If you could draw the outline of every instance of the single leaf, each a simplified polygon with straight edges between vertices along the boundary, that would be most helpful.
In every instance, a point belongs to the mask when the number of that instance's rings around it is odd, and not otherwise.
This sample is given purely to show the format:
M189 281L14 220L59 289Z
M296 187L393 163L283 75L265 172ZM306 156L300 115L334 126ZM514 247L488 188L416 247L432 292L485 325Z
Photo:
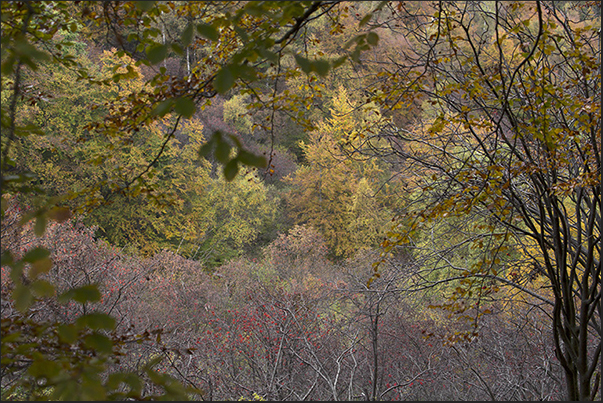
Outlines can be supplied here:
M81 303L89 302L95 302L100 300L101 295L96 285L92 284L72 289L60 295L57 300L62 303L71 300Z
M193 24L189 23L185 28L182 33L181 36L181 40L184 47L188 47L191 44L193 36L194 31L193 30Z
M378 34L377 34L374 32L369 32L367 35L367 41L370 45L375 46L378 44L379 38Z
M49 60L51 59L50 55L46 52L40 50L26 40L24 35L22 36L14 42L14 52L20 56L20 61L26 64L33 70L37 70L37 66L33 60L37 59L41 61Z
M368 13L363 17L359 23L359 27L366 25L366 24L371 19L373 15L372 13Z
M26 312L29 307L34 299L30 289L26 286L22 284L17 284L14 289L12 293L12 297L15 302L15 308L22 312Z
M41 214L37 216L34 228L34 232L36 236L40 237L44 234L46 227L47 221L47 217L45 214Z
M51 379L61 373L61 369L59 363L51 360L48 360L37 355L27 370L28 373L35 378L47 378Z
M146 54L148 59L152 64L156 64L162 61L167 57L168 49L167 45L159 44L155 44L147 48Z
M294 55L295 59L297 63L300 67L304 73L309 74L312 70L312 66L309 60L299 55Z
M224 166L224 175L226 180L228 181L232 181L236 176L238 172L238 161L236 158L231 160Z
M258 156L254 154L244 150L240 150L238 156L238 160L243 164L259 168L265 168L267 165L266 157L262 156Z
M229 90L233 86L235 81L235 77L230 67L231 66L225 66L217 73L213 83L214 87L218 92L222 94Z
M61 223L67 220L71 217L71 213L68 207L60 207L56 206L49 210L48 215L49 218L60 223Z
M440 114L434 121L434 122L430 128L429 127L429 132L433 134L435 134L441 132L445 127L447 122L443 114Z
M106 330L110 330L114 329L115 325L115 319L110 315L98 312L95 312L81 316L77 319L76 324L81 327L87 327L93 330L98 330L102 329Z
M129 372L117 372L109 375L107 383L107 387L111 389L117 389L122 385L120 384L125 384L129 386L130 392L138 394L142 390L143 384L141 378L137 374Z
M345 55L341 57L336 59L332 62L332 67L335 68L336 68L342 65L347 59L347 55Z
M49 258L41 258L43 259L39 259L32 263L32 267L30 273L31 277L33 278L37 278L40 274L45 273L47 273L52 267L52 260Z
M137 8L143 11L147 12L153 8L156 2L154 1L136 1L135 3Z
M16 284L21 284L22 282L22 277L25 265L24 261L19 260L17 261L12 263L11 268L10 277L12 281Z
M50 250L49 252L46 248L40 247L35 247L27 252L23 257L22 260L28 263L33 263L39 260L46 258L51 255L50 254Z
M88 347L98 352L106 354L111 354L113 350L113 342L107 337L98 333L94 333L87 335L84 339L84 344Z
M6 59L6 60L2 62L1 66L0 71L3 76L8 76L12 74L14 65L15 65L16 59L14 55L10 54Z
M201 146L198 153L200 157L207 157L211 152L213 148L214 144L214 143L213 139L212 139Z
M213 41L218 40L219 37L218 32L213 26L205 24L198 24L196 28L197 28L197 32L202 36L208 39Z
M312 63L312 70L322 77L324 77L328 74L330 67L330 63L326 60L317 60Z
M78 337L78 331L76 327L72 324L60 324L58 327L58 334L61 341L70 344L72 344L77 341Z
M36 280L29 285L34 295L41 297L52 297L55 292L55 288L52 284L47 281L43 280Z
M226 163L228 160L230 154L231 146L225 141L220 137L218 137L217 140L217 144L215 152L215 156L218 161L222 163Z
M175 43L171 43L170 46L175 53L181 56L184 54L184 50L183 49L180 45L180 44L173 42Z
M174 109L176 113L186 118L191 118L196 110L196 106L193 100L187 97L181 97L176 100Z
M259 47L254 50L256 51L258 55L267 60L276 63L278 60L278 54L267 49L263 47Z
M22 333L20 331L16 331L2 336L2 343L11 343L19 341L20 338Z
M153 110L153 114L160 116L163 116L170 112L174 104L174 100L172 99L168 99L159 103Z
M0 260L0 265L3 266L12 266L13 262L13 258L11 252L7 250L6 250L2 252Z
M257 78L257 70L252 67L248 65L244 64L242 65L238 65L234 68L235 76L248 81L255 81Z
M249 41L249 36L245 30L237 25L234 25L233 28L234 30L244 43L250 42Z

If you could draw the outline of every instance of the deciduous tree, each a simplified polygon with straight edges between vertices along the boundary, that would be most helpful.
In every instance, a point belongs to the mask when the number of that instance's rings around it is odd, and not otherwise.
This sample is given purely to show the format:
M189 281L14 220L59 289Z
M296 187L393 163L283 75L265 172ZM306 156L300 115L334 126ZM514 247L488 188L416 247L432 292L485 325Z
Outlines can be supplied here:
M593 3L535 2L511 3L442 2L425 5L413 13L402 3L391 6L389 16L400 23L401 33L412 46L403 49L398 60L381 71L382 81L374 87L380 90L373 100L394 109L408 107L417 96L425 98L424 114L414 128L391 126L376 136L389 141L410 175L417 177L416 194L422 202L414 204L400 218L398 227L384 245L387 250L400 246L412 248L417 233L428 231L435 224L452 216L473 219L473 226L456 245L472 244L482 251L478 262L470 266L452 263L436 242L431 249L439 259L436 269L449 270L448 281L461 281L447 306L453 311L466 314L468 304L479 308L481 297L494 296L499 287L509 287L541 300L550 316L557 357L565 372L569 400L587 400L599 397L601 340L600 315L601 300L600 221L601 217L600 62L600 6ZM518 275L526 257L533 268L527 274L531 280L542 278L537 290L526 286L525 278ZM441 284L427 281L422 286Z

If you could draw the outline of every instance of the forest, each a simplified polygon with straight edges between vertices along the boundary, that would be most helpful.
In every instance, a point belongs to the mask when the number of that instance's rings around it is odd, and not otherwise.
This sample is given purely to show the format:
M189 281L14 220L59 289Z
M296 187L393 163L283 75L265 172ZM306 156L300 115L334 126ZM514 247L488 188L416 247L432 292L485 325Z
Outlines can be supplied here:
M1 1L1 400L402 401L601 400L601 3L596 1Z

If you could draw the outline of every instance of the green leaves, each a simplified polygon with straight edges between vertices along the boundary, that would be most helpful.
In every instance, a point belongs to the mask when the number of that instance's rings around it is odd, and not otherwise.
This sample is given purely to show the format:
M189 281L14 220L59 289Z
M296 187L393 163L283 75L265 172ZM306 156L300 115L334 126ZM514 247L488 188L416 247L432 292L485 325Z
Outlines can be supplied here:
M210 140L200 147L198 156L208 158L214 149L214 156L218 162L224 165L223 173L227 181L232 181L237 175L239 168L239 163L258 168L265 168L267 164L266 158L262 156L258 156L248 151L243 149L242 145L236 136L230 135L228 136L235 144L238 150L237 154L234 158L230 158L232 146L224 137L220 131L215 131Z
M232 181L236 176L238 172L238 161L236 158L231 160L224 166L224 175L226 180L228 181Z
M194 32L194 28L192 24L189 23L185 28L182 33L181 36L182 45L186 47L187 47L191 44L193 37Z
M149 11L155 6L156 1L136 1L135 3L137 8L142 11L148 12Z
M12 297L15 302L15 306L17 310L23 312L27 311L27 310L33 301L34 297L30 289L26 286L22 284L17 284L14 289L12 293Z
M187 97L181 97L176 99L174 109L177 114L181 115L186 118L191 118L196 110L196 106L194 102L191 98Z
M11 45L7 47L11 52L10 56L5 59L2 64L2 75L11 75L14 63L18 60L28 66L32 70L36 71L38 68L38 63L45 61L50 60L50 56L48 53L39 50L24 38L18 37ZM5 47L3 43L3 48Z
M218 32L213 26L205 24L198 24L196 27L197 32L202 36L208 39L213 41L218 40L219 37Z
M231 67L232 66L227 65L218 71L214 80L213 83L215 90L222 94L226 92L233 87L236 78Z
M243 164L250 166L261 168L266 168L266 158L262 156L259 156L244 150L240 150L238 156L238 160Z
M297 63L300 67L304 73L309 74L313 72L317 73L319 76L324 77L326 76L331 68L331 65L329 61L323 59L313 60L313 61L303 57L297 54L294 55L294 56Z
M146 50L147 58L152 64L156 64L162 61L167 57L168 51L168 46L163 44L154 43L153 45L149 46Z
M69 208L57 206L55 206L48 211L48 216L50 219L58 222L61 223L67 220L71 217L71 212Z
M237 79L242 79L248 81L255 81L257 77L257 73L255 69L249 66L244 62L240 64L234 63L223 66L216 74L213 83L214 89L223 95L234 86Z
M375 46L377 45L379 40L379 36L374 32L369 32L367 35L366 39L369 44L373 46Z
M370 32L357 35L351 39L344 45L344 49L348 49L355 43L355 49L350 53L349 57L355 62L360 63L360 54L364 51L370 50L371 47L377 46L379 40L379 36L375 32L371 31Z
M33 263L39 260L46 258L50 255L50 253L47 249L40 247L34 247L36 248L30 250L24 255L23 260L24 261L29 263Z
M430 134L437 134L441 132L445 127L447 123L447 121L444 115L440 114L434 121L432 125L429 129Z
M96 285L90 284L77 288L71 289L66 292L62 294L58 297L59 302L66 302L69 300L73 300L80 303L92 302L96 302L100 300L101 295Z
M152 113L158 116L162 117L171 112L172 108L173 108L175 103L174 99L170 98L160 102L155 108L154 108Z
M186 97L172 98L162 101L153 109L152 114L162 117L169 113L173 111L179 115L185 118L189 119L193 116L196 111L196 105L193 99Z
M39 353L34 353L34 360L28 369L28 373L32 376L38 378L53 378L60 370L60 365L53 360L47 359Z
M115 326L115 319L110 315L98 312L94 312L89 314L81 316L76 320L76 324L82 328L87 327L93 330L112 330Z

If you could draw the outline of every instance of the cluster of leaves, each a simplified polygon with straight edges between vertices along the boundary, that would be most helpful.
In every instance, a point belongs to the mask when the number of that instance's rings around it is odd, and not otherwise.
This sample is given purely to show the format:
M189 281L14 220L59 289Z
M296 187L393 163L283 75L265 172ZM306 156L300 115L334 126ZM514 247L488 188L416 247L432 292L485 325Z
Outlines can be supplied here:
M15 200L5 200L7 206L2 226L3 255L2 260L2 399L97 400L132 398L137 399L166 397L172 399L187 400L200 392L183 386L173 378L159 374L152 367L158 363L152 362L136 371L106 371L115 368L124 349L129 343L146 341L149 335L116 332L118 325L115 316L109 315L120 299L120 295L126 287L122 282L138 280L136 274L128 271L115 281L121 288L117 290L111 286L109 266L120 257L108 247L92 239L92 231L75 222L51 223L43 235L37 235L31 225L21 226L20 221L23 215ZM159 387L156 395L148 394L146 382ZM146 383L139 374L145 374ZM102 282L104 287L97 287Z

